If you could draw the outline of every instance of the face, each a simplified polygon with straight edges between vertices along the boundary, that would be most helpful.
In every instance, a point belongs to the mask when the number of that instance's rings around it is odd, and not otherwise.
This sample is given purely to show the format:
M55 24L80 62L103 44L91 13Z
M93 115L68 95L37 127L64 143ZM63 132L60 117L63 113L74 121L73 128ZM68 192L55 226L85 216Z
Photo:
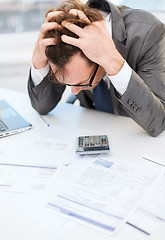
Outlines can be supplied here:
M55 73L55 76L58 80L60 82L63 84L76 85L84 85L88 84L96 69L96 64L89 65L89 63L79 54L81 53L78 53L74 55L71 60L67 65L66 63L65 70L66 73L63 79L59 72ZM71 86L71 90L74 95L76 95L82 90L90 90L94 88L99 83L102 78L104 73L104 70L100 65L93 80L92 85L91 87ZM55 65L54 65L50 63L53 72L57 72L55 70Z

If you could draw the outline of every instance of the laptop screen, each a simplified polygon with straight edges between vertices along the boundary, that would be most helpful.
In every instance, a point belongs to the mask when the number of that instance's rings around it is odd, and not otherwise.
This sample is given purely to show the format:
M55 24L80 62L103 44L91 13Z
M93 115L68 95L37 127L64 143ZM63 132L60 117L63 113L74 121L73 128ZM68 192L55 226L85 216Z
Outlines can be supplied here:
M4 137L10 135L22 132L28 130L33 126L21 116L9 103L4 100L0 100L0 137Z

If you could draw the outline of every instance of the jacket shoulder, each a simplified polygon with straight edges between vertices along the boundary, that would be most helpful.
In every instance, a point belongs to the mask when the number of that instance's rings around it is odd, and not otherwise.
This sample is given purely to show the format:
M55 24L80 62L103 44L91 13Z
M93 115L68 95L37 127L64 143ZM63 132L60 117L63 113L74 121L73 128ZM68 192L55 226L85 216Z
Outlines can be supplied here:
M133 9L126 6L119 6L118 8L122 15L125 22L130 23L135 23L135 22L148 25L153 25L158 23L162 23L162 25L164 25L158 18L151 13L147 11L140 9Z

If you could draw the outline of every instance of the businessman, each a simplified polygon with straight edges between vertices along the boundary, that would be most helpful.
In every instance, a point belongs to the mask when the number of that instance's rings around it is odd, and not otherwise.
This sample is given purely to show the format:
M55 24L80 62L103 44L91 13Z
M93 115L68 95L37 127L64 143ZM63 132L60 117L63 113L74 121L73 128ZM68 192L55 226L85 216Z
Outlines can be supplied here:
M165 25L149 13L141 10L137 10L122 6L118 7L107 1L91 0L87 4L83 4L78 1L66 1L57 9L50 10L47 15L44 23L41 27L40 33L34 49L32 60L32 66L29 77L28 85L28 89L32 105L36 110L42 114L46 114L54 108L60 100L67 84L71 87L72 92L80 102L81 106L91 108L110 113L131 117L135 121L152 136L158 136L165 128Z

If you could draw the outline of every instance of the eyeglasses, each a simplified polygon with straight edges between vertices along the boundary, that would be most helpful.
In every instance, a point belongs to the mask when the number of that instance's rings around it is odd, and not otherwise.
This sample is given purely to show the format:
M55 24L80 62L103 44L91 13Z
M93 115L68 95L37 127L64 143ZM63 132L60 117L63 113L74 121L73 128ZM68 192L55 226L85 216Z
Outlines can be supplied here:
M68 86L79 87L85 88L88 87L92 87L92 84L95 77L98 69L99 67L98 63L96 66L96 68L91 78L90 79L89 83L84 85L79 85L81 84L76 85L66 84L64 84Z

